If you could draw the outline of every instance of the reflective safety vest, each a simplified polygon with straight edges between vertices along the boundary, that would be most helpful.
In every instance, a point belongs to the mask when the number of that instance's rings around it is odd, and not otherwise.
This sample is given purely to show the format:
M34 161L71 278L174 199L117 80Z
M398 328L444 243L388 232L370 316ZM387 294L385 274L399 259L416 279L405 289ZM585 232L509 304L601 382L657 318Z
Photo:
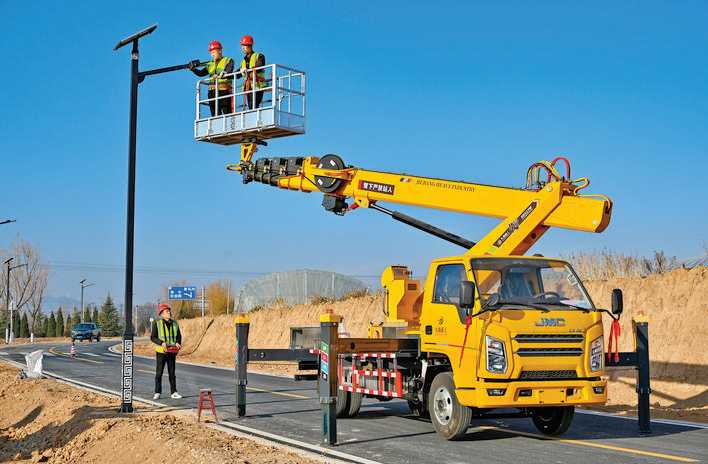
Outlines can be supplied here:
M245 57L243 58L241 63L240 70L243 71L247 69L251 69L256 67L256 64L260 56L259 52L253 52L250 56L248 65L246 62ZM265 78L265 69L260 70L256 71L256 88L263 88L267 86ZM245 76L246 80L244 83L244 88L246 88L246 82L253 79L251 73L247 73Z
M229 57L222 57L217 64L212 60L208 62L206 68L210 76L213 76L220 73L224 71L228 63L233 60ZM228 78L221 78L217 79L218 87L219 91L226 90L230 91L232 88L231 83L233 76ZM213 82L209 84L209 90L213 90L217 87Z
M177 322L173 319L169 328L163 319L156 320L158 336L159 340L169 345L173 345L177 343L177 336L179 329ZM159 345L155 345L155 351L159 353L165 353L166 349Z

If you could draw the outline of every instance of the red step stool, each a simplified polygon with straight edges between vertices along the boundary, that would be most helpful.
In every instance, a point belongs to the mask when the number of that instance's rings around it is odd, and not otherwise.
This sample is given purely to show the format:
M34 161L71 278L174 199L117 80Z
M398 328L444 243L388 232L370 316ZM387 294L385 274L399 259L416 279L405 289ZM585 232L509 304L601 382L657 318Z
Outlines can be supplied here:
M200 422L201 413L203 409L209 408L213 414L215 422L218 422L216 411L215 402L214 402L211 389L200 389L199 394L197 408L198 422Z

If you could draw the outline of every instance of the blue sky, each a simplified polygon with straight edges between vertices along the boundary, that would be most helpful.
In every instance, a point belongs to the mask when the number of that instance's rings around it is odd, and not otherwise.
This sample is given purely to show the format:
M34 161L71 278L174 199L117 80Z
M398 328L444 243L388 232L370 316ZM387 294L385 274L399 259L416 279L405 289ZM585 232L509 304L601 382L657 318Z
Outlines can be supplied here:
M304 69L308 74L308 134L274 141L259 155L340 154L348 163L367 168L520 187L529 163L563 154L571 158L574 174L591 178L591 192L607 194L616 202L611 226L602 235L552 229L533 251L551 255L604 248L643 255L659 248L682 258L700 254L708 237L708 199L703 178L708 164L708 5L704 2L569 2L415 2L378 2L374 9L361 2L259 2L262 14L248 12L244 4L231 2L43 2L39 4L3 1L0 53L6 65L0 79L4 91L0 129L0 157L4 182L0 216L18 218L17 224L0 226L0 246L6 247L18 234L37 245L53 268L49 294L77 298L81 277L97 282L87 293L89 299L100 299L109 291L122 302L126 199L129 51L111 51L118 39L156 22L160 28L141 45L142 69L182 63L195 58L206 59L209 40L221 39L227 55L238 56L238 37L249 32L269 61ZM320 209L320 196L279 191L255 184L245 186L223 166L238 157L237 150L193 141L194 77L187 71L149 78L140 87L135 265L147 272L136 273L135 302L157 298L160 286L179 279L200 284L224 275L237 285L250 273L299 268L328 269L354 275L378 275L387 264L409 264L416 274L425 274L430 258L458 253L458 249L368 210L338 218ZM493 227L493 220L432 211L398 208L475 241Z

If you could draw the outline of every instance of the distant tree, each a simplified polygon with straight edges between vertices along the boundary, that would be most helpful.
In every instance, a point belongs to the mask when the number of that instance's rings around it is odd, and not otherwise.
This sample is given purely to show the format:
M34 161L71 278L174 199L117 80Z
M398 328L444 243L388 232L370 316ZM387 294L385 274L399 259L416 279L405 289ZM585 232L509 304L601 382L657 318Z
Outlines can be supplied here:
M89 323L87 322L92 322L91 317L90 305L86 305L83 310L82 317L82 322Z
M55 337L56 335L56 319L53 311L52 311L48 319L47 335L45 336L50 337Z
M113 336L120 335L121 332L120 315L113 302L109 293L100 310L98 318L98 323L104 336Z
M49 317L42 315L42 336L47 338L48 334L47 336L49 329Z
M27 314L28 313L24 312L23 313L21 317L19 332L19 336L23 338L29 338L29 330Z
M20 331L20 325L21 317L20 312L16 308L13 312L13 317L12 315L13 323L13 331L16 337L19 337Z
M56 337L60 337L64 336L65 330L65 320L62 307L60 306L57 311L56 318Z
M66 337L70 337L71 331L71 317L68 313L65 318L64 329L63 336Z
M98 323L99 315L99 311L96 305L93 305L92 316L91 320L96 323Z
M81 323L81 315L77 307L75 306L74 306L71 317L71 321L70 328L72 328L76 325L80 323Z

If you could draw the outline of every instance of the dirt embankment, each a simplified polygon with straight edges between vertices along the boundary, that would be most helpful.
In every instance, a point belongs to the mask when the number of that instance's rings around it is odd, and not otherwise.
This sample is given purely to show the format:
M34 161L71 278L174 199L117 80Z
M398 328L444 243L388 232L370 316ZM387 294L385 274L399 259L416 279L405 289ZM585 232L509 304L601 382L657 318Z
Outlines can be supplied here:
M0 462L99 463L123 464L142 463L257 463L262 464L285 463L302 464L315 462L277 448L259 444L247 439L236 437L195 424L193 418L143 410L137 414L126 416L116 415L120 401L70 387L52 380L17 380L17 370L0 362Z
M631 351L634 346L631 324L632 315L643 314L649 317L650 351L653 385L653 406L657 408L658 415L708 420L708 352L704 348L708 335L708 268L701 267L690 270L679 269L669 273L640 279L615 279L608 281L587 282L586 286L597 306L609 308L612 288L623 288L625 301L620 346L622 351ZM289 347L290 326L317 326L321 312L328 307L344 317L346 329L352 337L366 337L369 320L382 320L382 298L370 296L327 304L269 308L249 314L250 322L249 344L253 347ZM184 336L185 348L180 355L182 360L233 367L235 331L232 316L222 316L204 321L198 319L180 321ZM631 410L636 403L634 374L631 370L613 374L610 385L608 407L617 411ZM290 366L269 367L269 370L284 373L293 372ZM138 347L138 353L152 353L152 347L145 345ZM609 318L606 318L606 333L609 333ZM263 365L253 365L263 370Z

